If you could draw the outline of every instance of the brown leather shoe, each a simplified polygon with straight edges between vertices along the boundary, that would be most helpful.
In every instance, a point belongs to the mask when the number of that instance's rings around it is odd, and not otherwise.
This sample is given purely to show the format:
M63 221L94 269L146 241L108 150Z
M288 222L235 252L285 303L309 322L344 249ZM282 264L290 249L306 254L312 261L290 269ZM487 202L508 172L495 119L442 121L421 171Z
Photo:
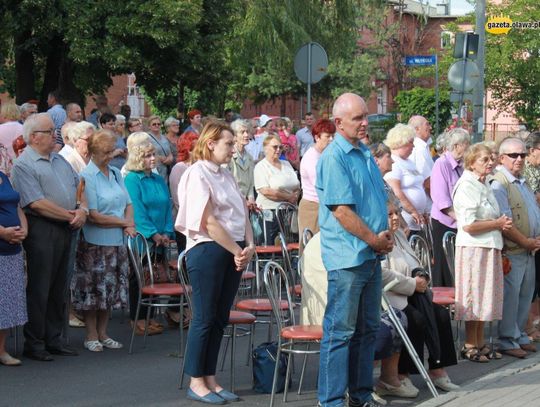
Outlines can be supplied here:
M506 355L518 358L524 358L527 356L527 352L526 351L519 348L515 348L517 349L500 349L499 352L505 355Z
M533 343L528 343L530 344L526 344L520 345L520 348L525 351L532 352L537 352L536 344L535 346Z

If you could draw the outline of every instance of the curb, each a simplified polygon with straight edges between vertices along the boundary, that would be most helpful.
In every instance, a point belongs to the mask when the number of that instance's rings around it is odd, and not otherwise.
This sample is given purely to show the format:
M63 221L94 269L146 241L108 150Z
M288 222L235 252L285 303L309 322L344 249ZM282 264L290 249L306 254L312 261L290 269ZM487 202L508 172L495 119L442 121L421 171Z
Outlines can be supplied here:
M433 398L417 405L417 407L438 407L457 399L465 397L468 395L484 388L491 384L530 368L540 363L540 352L532 356L530 356L526 359L513 362L498 370L487 375L474 380L462 386L460 391L452 392L447 393L436 398Z

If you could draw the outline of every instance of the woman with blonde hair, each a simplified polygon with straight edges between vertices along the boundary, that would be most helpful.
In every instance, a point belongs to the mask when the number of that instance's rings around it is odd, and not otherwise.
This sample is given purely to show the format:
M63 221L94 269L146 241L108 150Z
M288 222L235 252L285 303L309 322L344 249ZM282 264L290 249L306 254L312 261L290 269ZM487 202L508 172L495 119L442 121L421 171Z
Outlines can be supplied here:
M129 193L133 206L136 231L142 234L147 240L152 250L163 256L163 248L168 245L173 235L172 211L168 188L164 179L153 171L157 165L154 145L140 133L133 133L128 140L128 159L124 168L128 172L125 178L125 185ZM129 280L130 310L130 319L136 323L136 334L143 334L144 330L147 308L141 309L139 315L139 320L135 322L138 293L138 285L136 277L133 273ZM163 332L163 327L152 319L148 328L150 335Z
M16 157L13 148L13 141L19 136L23 134L23 125L18 122L20 115L19 109L13 99L11 99L2 103L0 109L0 116L1 120L0 129L0 145L2 145L6 148L8 156L12 160Z
M392 165L392 170L385 175L384 179L390 186L399 200L402 208L402 215L406 222L408 227L412 233L418 233L426 219L428 208L427 196L423 187L423 176L418 171L414 162L409 159L414 147L415 131L410 125L398 124L388 132L384 142L390 149L392 153L391 157L394 162Z
M233 154L234 142L232 130L228 125L218 122L209 122L203 129L193 152L194 163L184 173L178 189L179 207L175 228L187 237L186 263L193 294L193 316L188 333L185 372L192 377L187 394L189 399L214 404L223 404L227 401L239 401L239 396L224 389L217 382L215 376L220 345L234 299L237 292L242 272L247 266L255 251L255 247L245 199L231 173L221 166L229 163Z

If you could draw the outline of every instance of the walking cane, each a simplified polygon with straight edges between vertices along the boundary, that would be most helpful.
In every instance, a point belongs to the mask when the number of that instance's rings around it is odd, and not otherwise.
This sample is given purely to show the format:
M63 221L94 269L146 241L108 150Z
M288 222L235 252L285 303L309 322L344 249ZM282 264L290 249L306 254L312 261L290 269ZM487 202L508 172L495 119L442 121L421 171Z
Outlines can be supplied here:
M403 341L405 346L415 365L428 386L434 398L439 396L439 395L435 387L424 366L412 344L404 328L394 310L391 306L385 292L390 290L399 282L396 278L384 287L382 294L382 306L384 311L388 312L389 317Z

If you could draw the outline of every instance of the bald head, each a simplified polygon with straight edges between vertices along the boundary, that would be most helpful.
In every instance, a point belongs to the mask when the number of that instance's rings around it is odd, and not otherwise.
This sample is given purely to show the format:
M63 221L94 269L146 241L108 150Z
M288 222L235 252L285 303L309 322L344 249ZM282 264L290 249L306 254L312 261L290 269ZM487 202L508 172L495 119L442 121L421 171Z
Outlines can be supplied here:
M337 131L352 144L357 146L359 141L367 136L367 130L368 120L367 122L368 109L364 99L358 95L351 93L345 93L338 97L335 102L332 111Z

